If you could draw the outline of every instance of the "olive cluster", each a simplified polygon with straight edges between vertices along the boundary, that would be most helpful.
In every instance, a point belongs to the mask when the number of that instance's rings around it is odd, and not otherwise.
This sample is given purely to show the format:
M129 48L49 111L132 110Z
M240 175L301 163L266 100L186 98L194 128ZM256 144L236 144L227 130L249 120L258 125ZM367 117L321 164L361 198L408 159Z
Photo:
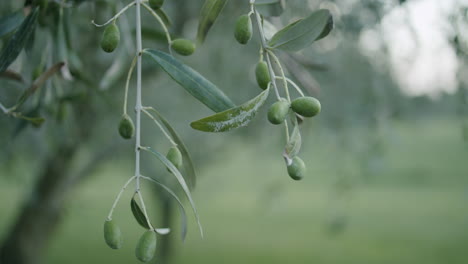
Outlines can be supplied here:
M143 233L140 238L138 242L135 250L135 254L138 260L145 262L149 262L154 257L156 250L157 237L155 231L149 230ZM123 242L121 231L118 225L112 220L106 220L104 226L104 237L107 244L110 248L115 249L121 249Z
M313 117L320 113L321 109L321 104L316 98L308 96L301 96L291 101L288 94L288 99L278 97L277 101L271 105L268 111L267 117L270 123L277 125L287 122L287 117L294 113L292 123L297 123L297 116L306 118ZM252 37L252 21L249 14L240 15L236 22L234 32L234 37L239 43L244 45L248 43ZM269 65L263 59L263 52L271 52L268 47L262 47L261 57L255 68L255 75L258 86L263 90L267 89L270 85L277 77L272 80L270 74ZM297 156L292 157L285 157L287 164L287 170L290 177L295 180L299 180L303 178L306 170L306 166L301 158ZM285 77L284 74L281 78L285 81Z
M101 47L105 52L110 53L114 51L118 47L120 40L120 32L115 19L110 25L106 27L102 36L101 43ZM191 55L195 52L196 48L195 44L191 40L181 38L175 39L171 41L170 45L171 49L180 55L187 56ZM164 0L149 0L149 5L153 10L157 10L161 8L164 4Z

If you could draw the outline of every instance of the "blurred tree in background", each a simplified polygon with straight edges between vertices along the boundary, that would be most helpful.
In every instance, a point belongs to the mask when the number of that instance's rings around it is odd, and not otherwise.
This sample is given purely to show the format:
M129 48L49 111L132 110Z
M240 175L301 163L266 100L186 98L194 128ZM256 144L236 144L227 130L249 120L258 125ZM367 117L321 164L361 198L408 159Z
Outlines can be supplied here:
M201 172L218 171L215 179L201 173L198 205L216 207L215 197L225 191L223 210L234 204L251 204L244 199L255 197L263 209L273 211L288 199L304 204L317 197L309 193L310 189L326 191L321 212L326 211L325 229L331 234L342 234L350 224L350 215L363 214L351 201L359 199L362 186L372 185L412 187L418 183L430 185L429 189L446 188L449 194L461 186L465 204L468 169L466 165L468 138L468 97L466 73L468 45L468 2L461 0L440 1L424 0L327 1L300 0L287 2L286 12L272 21L279 28L320 8L330 9L335 21L335 31L314 46L298 53L280 55L286 66L287 74L310 94L321 100L323 108L320 118L315 122L303 125L309 150L305 155L311 160L309 178L320 178L305 183L299 198L287 190L294 182L281 180L286 174L284 168L271 164L282 160L276 150L281 149L280 134L272 131L263 114L248 127L226 135L206 136L190 129L188 122L211 113L164 75L160 69L143 63L145 97L170 119L186 141ZM90 194L108 207L119 185L131 170L132 146L119 140L117 131L126 74L133 55L134 18L132 11L117 21L123 38L117 55L103 53L99 47L102 30L94 28L90 20L110 17L127 3L119 1L68 0L64 1L48 1L48 9L38 12L38 23L24 50L7 70L0 74L0 103L5 106L13 106L26 89L33 87L44 73L51 73L49 77L21 107L23 118L0 114L0 189L4 211L0 220L0 263L19 264L64 262L66 254L51 261L50 253L60 222L75 210L89 211L94 201L84 199L88 193L78 188L92 182L99 194ZM229 1L206 41L193 56L183 60L219 86L234 102L243 102L258 94L253 74L258 52L258 45L237 46L232 33L236 17L247 12L247 3ZM293 257L298 252L310 252L310 248L290 250L285 258L262 259L257 256L275 255L274 244L266 252L256 249L254 241L250 252L239 246L253 237L239 239L233 230L226 239L234 255L245 255L244 263L278 262L315 263L390 263L386 254L361 260L356 250L329 253L350 256L341 262L333 258ZM197 20L204 1L169 0L165 9L172 19L172 35L195 39ZM460 248L468 239L466 224L467 214L460 214L462 231L448 231L440 236L453 239L452 244L432 247L448 249L425 263L436 263L451 256L456 264L467 257ZM15 31L2 26L6 18L22 20L31 10L31 1L0 1L0 48L4 47ZM162 225L176 229L175 204L166 194L154 190L155 209ZM144 15L142 33L147 47L165 48L164 34L149 15ZM298 215L306 220L300 221L291 217L264 220L275 224L275 230L296 224L307 229L312 223L323 229L313 215ZM158 263L183 262L174 257L174 239L172 235L163 238L159 245ZM231 212L206 210L206 215L201 214L206 227L224 225L215 222L219 212L245 221L251 211ZM201 258L204 262L231 263L221 249L208 257ZM144 125L143 132L156 144L168 145L152 127ZM458 136L444 143L434 142L430 133ZM158 176L166 170L146 161L144 169ZM100 208L87 223L101 223L107 209ZM262 225L247 225L240 229L255 234ZM77 230L90 236L102 243L102 235L86 230ZM98 262L110 259L107 251L93 258ZM448 218L467 208L456 207L446 214ZM418 231L424 219L419 219L410 225ZM409 257L399 263L424 263ZM222 236L212 232L213 244L224 244L216 240ZM295 239L285 236L285 243L296 244ZM87 203L70 207L75 199ZM352 237L350 244L360 243L360 237ZM400 205L406 209L406 195ZM243 183L233 182L237 175ZM381 208L388 213L395 208ZM242 159L243 155L259 160ZM292 202L285 207L296 208ZM441 202L435 195L434 203Z

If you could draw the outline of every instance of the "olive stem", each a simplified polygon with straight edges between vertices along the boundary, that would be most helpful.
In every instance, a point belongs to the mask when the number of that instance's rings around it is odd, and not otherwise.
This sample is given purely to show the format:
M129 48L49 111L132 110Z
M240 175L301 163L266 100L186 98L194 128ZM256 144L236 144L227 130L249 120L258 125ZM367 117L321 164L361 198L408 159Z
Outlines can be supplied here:
M261 19L259 14L252 4L251 3L251 8L254 12L256 16L257 25L259 30L260 37L262 45L262 51L263 51L267 50L268 46L266 42L266 39L264 35L263 28L261 24ZM275 75L271 62L270 57L269 59L268 53L266 57L266 58L271 81L273 85L277 99L280 100L280 96L278 90L275 78L273 78Z
M125 89L124 101L123 112L126 116L127 112L127 107L128 95L128 91L130 79L137 61L137 54L132 61L131 66L127 75L127 77Z
M0 108L4 113L8 113L8 109L1 103L0 104Z
M148 226L152 229L150 230L154 230L154 228L151 223L150 221L147 213L145 204L140 190L137 190L136 193L138 194L141 204L143 212L144 215L148 224ZM143 176L139 175L138 175L137 179L138 179Z
M290 79L286 77L287 78L284 78L280 76L275 76L276 79L286 79L286 81L292 85L302 97L305 97L305 95L302 91L299 86Z
M163 127L157 120L153 115L146 110L148 108L144 107L142 110L148 117L152 119L163 133L165 136L170 142L173 146L177 146L177 145L165 130Z
M137 176L132 176L124 185L121 189L116 198L108 215L107 219L110 220L112 219L112 215L114 210L118 203L123 193L128 186L136 177Z
M123 8L113 17L103 24L97 24L93 19L91 22L94 26L99 27L103 27L111 23L115 20L119 18L124 12L132 6L138 4L136 3L141 1L139 0L135 0L137 1L133 1Z
M135 111L136 111L136 131L135 154L135 164L136 186L136 191L139 192L140 188L140 157L141 135L141 122L142 98L141 94L142 86L141 82L142 68L141 62L142 56L141 57L142 48L141 25L141 11L140 13L141 0L136 0L136 38L137 50L136 54L137 58L137 87Z
M166 35L167 41L168 41L169 49L170 51L171 44L172 42L171 37L168 30L166 26L158 14L150 7L146 4L142 2L141 4L156 18L163 29Z
M282 66L281 63L276 55L271 50L267 49L267 53L270 54L274 61L278 66L280 70L281 75L283 79L283 83L286 95L289 102L291 101L289 93L288 82L287 82L285 74Z

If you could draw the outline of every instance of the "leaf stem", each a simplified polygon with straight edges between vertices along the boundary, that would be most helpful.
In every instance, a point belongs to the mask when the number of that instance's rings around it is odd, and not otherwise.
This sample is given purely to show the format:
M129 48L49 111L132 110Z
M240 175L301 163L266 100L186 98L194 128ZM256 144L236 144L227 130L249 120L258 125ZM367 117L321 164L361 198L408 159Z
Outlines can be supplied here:
M128 186L136 177L137 176L132 176L124 185L121 189L116 198L110 211L108 215L107 220L111 220L112 219L112 215L114 210L118 203L123 193Z
M150 7L146 4L142 2L141 4L156 18L163 29L164 31L165 32L169 47L169 50L171 50L171 41L172 43L171 37L167 28L165 24L157 13Z
M287 82L285 74L282 66L281 63L278 58L274 53L274 52L268 49L267 48L267 53L272 57L274 61L278 66L280 70L281 75L283 79L283 83L285 91L286 96L289 102L291 101L289 93L288 82Z
M103 27L111 23L115 20L119 18L124 12L132 6L134 5L138 5L138 3L142 0L135 0L130 3L122 9L113 17L103 24L97 24L93 19L91 22L94 26L99 27Z
M305 95L302 91L299 86L290 79L286 77L287 78L284 78L280 76L275 76L276 79L282 79L282 80L286 79L286 81L292 85L303 98Z
M124 103L123 110L124 115L128 114L127 113L127 109L128 93L130 79L137 61L138 55L135 55L133 60L131 64L131 66L127 75L127 77L125 89Z
M156 124L173 146L177 146L177 145L165 130L163 127L157 120L153 115L146 110L148 108L144 107L143 107L142 111L156 123Z

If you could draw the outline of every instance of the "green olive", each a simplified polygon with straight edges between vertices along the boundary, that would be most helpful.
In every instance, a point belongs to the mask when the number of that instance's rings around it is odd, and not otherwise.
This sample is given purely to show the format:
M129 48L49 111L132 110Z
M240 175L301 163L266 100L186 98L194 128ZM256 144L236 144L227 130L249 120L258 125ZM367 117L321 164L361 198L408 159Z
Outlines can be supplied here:
M290 106L288 101L284 100L280 100L271 105L268 111L267 117L270 122L271 123L277 125L283 123L287 116L289 111Z
M295 180L300 180L303 178L306 171L306 167L302 159L296 156L294 157L293 158L291 164L287 166L287 170L290 177Z
M106 242L109 247L113 249L117 249L121 248L123 241L120 228L117 226L113 220L106 220L104 226L104 237Z
M242 15L237 19L235 27L234 35L237 41L241 44L247 44L251 38L252 36L252 23L251 19L249 15Z
M119 29L115 23L113 23L105 28L101 42L101 46L104 51L109 53L114 51L117 47L120 41L120 33Z
M159 9L163 6L164 2L164 0L149 0L149 4L151 8L155 10Z
M291 106L293 111L302 116L307 117L312 117L320 113L321 109L321 105L319 101L316 98L312 97L301 97L292 101Z
M267 89L268 85L270 82L270 76L267 64L263 60L256 65L255 73L257 82L260 88L264 90Z
M134 133L134 125L132 120L128 115L124 114L122 117L121 121L120 121L118 130L120 135L125 139L130 139L133 137Z
M166 156L169 161L179 170L182 168L183 160L182 155L180 151L177 147L174 146L170 148Z
M194 43L190 40L186 39L176 39L172 41L171 45L172 49L178 53L179 54L184 56L188 56L194 53L196 48Z
M137 244L135 252L137 259L141 261L142 262L148 262L153 259L156 249L156 240L157 242L156 233L153 231L146 231L140 238Z

